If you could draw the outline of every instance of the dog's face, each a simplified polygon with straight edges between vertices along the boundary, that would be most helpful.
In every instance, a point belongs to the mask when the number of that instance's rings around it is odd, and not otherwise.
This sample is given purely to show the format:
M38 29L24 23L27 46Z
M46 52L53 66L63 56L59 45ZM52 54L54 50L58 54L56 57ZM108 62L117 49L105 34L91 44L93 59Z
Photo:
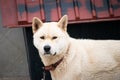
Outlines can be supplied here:
M64 53L64 52L66 49L68 45L68 40L67 40L69 36L68 37L67 31L66 33L67 27L68 19L66 15L64 16L57 22L52 22L44 23L39 19L35 17L33 19L32 25L33 35L34 33L33 38L33 40L35 47L38 49L40 56L41 54L46 56L47 55L51 56L58 55Z

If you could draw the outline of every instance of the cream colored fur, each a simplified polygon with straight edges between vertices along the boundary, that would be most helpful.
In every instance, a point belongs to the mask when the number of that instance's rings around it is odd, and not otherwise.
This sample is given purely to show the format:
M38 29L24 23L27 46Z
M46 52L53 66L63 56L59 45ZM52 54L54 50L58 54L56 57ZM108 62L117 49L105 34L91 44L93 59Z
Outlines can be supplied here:
M67 29L67 24L68 20L66 15L62 17L59 22L51 22L43 23L42 21L35 17L33 20L32 27L34 35L33 36L33 41L36 48L38 49L39 53L40 56L45 66L47 66L54 63L59 60L64 56L64 58L62 62L57 66L55 70L51 70L50 72L52 77L52 80L120 80L120 41L118 40L92 40L74 39L70 37L66 31ZM43 48L46 44L51 46L50 54L45 54L44 50ZM53 38L53 37L58 37L54 39Z

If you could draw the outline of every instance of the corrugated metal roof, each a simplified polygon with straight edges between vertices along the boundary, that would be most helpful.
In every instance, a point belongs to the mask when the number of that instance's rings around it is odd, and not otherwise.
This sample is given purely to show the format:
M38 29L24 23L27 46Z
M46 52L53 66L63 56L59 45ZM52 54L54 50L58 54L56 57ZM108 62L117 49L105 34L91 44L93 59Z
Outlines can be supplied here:
M79 23L88 22L103 21L116 20L120 20L120 1L118 0L0 0L0 5L2 13L2 20L3 26L10 27L24 27L31 26L32 19L33 17L37 17L41 19L42 21L46 22L53 21L57 21L65 14L67 14L69 19L69 23Z

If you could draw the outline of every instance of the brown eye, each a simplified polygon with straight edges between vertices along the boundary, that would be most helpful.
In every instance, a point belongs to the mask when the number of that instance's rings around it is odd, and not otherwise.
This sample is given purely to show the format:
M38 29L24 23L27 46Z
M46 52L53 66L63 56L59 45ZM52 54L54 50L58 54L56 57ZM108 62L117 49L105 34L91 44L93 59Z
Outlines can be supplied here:
M52 37L52 39L57 39L57 36L53 36L55 37Z
M40 39L45 39L45 37L43 36L41 36Z

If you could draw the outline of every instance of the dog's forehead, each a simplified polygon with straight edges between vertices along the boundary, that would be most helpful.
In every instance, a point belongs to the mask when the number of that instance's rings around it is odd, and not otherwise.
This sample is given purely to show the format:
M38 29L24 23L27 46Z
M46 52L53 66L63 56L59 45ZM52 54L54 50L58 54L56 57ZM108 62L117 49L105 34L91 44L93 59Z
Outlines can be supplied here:
M47 28L47 29L51 27L52 27L56 28L58 25L58 23L56 22L47 22L42 25L43 28Z
M62 31L58 26L58 23L56 22L46 22L48 23L44 23L36 33L38 35L61 35L62 34L61 30Z
M58 26L57 22L47 22L49 23L44 23L42 27L41 28L42 31L52 33L57 31L57 33L60 29Z

